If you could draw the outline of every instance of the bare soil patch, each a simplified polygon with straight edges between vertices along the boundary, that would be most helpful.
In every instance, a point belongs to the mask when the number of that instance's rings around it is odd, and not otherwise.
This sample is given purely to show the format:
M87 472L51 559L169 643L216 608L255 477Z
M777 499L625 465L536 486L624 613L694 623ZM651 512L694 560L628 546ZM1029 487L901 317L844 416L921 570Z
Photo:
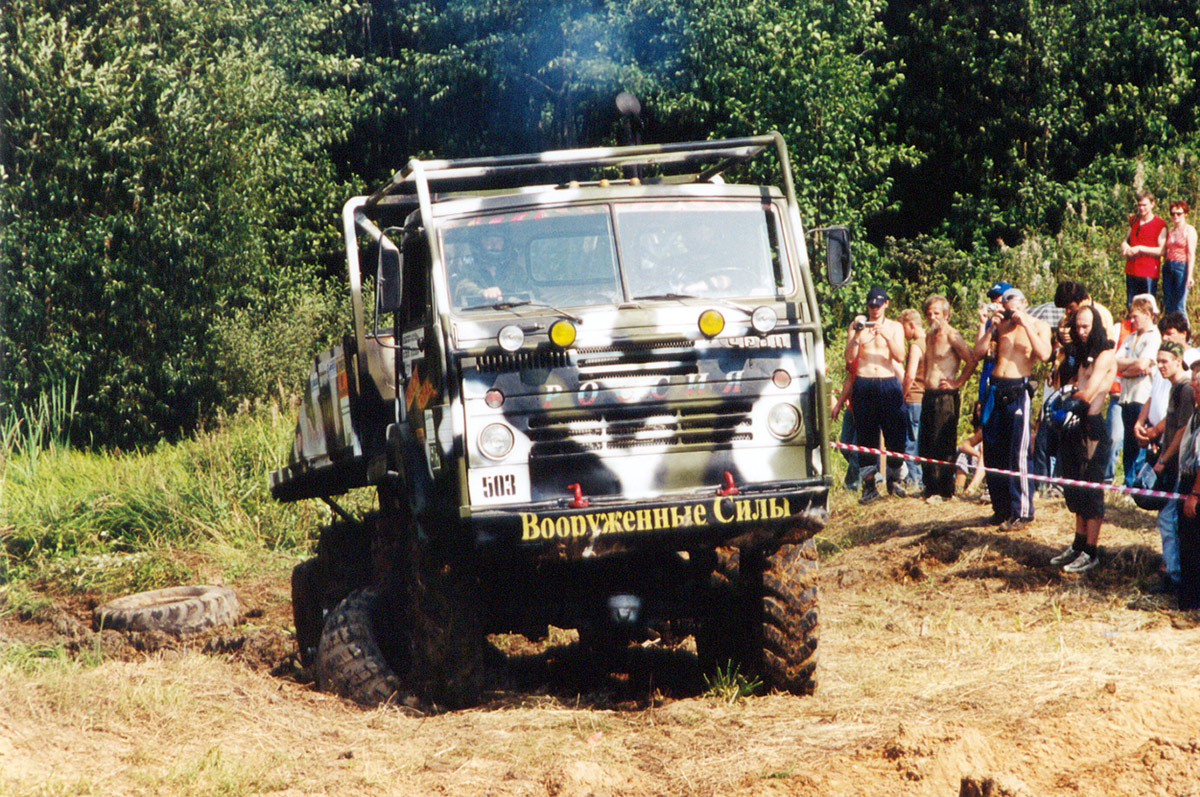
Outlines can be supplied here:
M0 793L418 794L583 795L591 794L1188 795L1200 790L1200 640L1195 618L1141 594L1159 559L1152 515L1114 504L1103 534L1104 565L1084 577L1065 576L1046 563L1070 538L1071 519L1061 502L1040 502L1036 522L1012 535L982 524L987 508L959 502L930 506L909 498L837 511L822 546L820 672L816 697L771 695L729 703L706 696L689 639L667 637L594 667L571 632L557 632L548 640L499 637L492 663L496 676L489 703L477 709L420 718L390 707L367 711L314 691L295 659L286 574L235 585L248 615L240 626L187 638L91 631L92 596L54 596L53 606L25 617L10 613L0 620L0 644L59 645L74 655L59 667L9 667L0 679Z

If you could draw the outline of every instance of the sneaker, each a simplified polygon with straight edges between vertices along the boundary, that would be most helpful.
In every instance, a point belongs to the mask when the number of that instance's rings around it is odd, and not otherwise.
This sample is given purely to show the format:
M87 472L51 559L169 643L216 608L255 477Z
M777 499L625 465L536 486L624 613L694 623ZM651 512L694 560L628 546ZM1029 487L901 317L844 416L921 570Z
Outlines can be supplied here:
M945 500L942 495L937 494L933 494L928 496L924 499L927 504L936 504L941 503Z
M993 514L983 521L981 525L994 525L1001 526L1007 522L1008 522L1008 518L1002 516L997 514Z
M1032 522L1030 518L1010 518L999 525L999 530L1005 532L1013 532L1018 531L1024 528Z
M908 493L903 483L897 482L888 487L890 494L899 498L904 498L908 496Z
M1066 573L1083 573L1091 570L1098 566L1100 562L1098 554L1093 556L1084 551L1080 551L1079 555L1072 561L1061 569Z
M1069 546L1059 554L1050 560L1050 564L1057 567L1062 566L1072 561L1082 550Z

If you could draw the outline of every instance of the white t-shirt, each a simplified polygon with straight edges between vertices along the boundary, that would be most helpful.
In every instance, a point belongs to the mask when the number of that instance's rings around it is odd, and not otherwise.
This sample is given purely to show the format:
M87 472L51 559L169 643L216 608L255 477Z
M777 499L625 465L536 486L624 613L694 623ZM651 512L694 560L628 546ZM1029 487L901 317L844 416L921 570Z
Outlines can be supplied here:
M1153 361L1156 357L1161 341L1161 335L1158 329L1153 328L1141 333L1134 332L1127 335L1116 353L1117 358L1141 359L1148 358ZM1150 399L1152 383L1151 373L1134 376L1122 376L1120 380L1120 404L1140 404Z

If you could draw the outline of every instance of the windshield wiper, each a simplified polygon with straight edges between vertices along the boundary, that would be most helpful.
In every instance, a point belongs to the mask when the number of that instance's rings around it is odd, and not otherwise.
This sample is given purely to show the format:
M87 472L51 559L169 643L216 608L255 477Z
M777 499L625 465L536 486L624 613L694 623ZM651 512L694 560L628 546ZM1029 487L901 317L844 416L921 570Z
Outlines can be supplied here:
M508 300L485 305L480 305L463 308L463 311L470 311L483 309L504 310L510 310L517 307L531 306L547 308L560 316L577 324L582 324L582 319L551 305L529 300Z
M633 301L648 300L667 300L690 299L696 299L701 298L693 295L678 293L666 293L662 294L658 294L637 296L633 297Z
M646 300L674 300L691 299L700 300L732 308L744 313L748 316L752 316L752 311L741 304L729 299L721 297L700 297L688 294L672 293L666 293L664 294L638 296L634 297L632 301Z

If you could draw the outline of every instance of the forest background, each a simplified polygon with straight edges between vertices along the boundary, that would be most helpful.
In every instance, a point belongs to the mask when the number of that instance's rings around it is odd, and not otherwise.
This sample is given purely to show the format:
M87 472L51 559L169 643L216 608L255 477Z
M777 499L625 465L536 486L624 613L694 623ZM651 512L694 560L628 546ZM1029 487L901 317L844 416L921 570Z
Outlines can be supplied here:
M619 143L621 123L613 98L624 89L642 100L642 140L666 142L782 131L789 145L806 225L850 224L856 233L856 279L838 291L819 283L829 329L842 328L874 282L889 286L897 311L937 291L950 297L959 324L968 327L984 287L1001 277L1024 287L1033 302L1049 299L1058 278L1081 278L1112 307L1124 300L1118 245L1137 189L1195 204L1199 193L1200 6L1147 0L913 2L909 0L564 0L555 4L525 0L205 0L7 0L0 24L0 427L50 395L74 395L68 436L77 444L129 448L183 438L239 405L292 396L314 351L342 333L346 300L338 218L344 198L377 186L412 156L456 157Z

